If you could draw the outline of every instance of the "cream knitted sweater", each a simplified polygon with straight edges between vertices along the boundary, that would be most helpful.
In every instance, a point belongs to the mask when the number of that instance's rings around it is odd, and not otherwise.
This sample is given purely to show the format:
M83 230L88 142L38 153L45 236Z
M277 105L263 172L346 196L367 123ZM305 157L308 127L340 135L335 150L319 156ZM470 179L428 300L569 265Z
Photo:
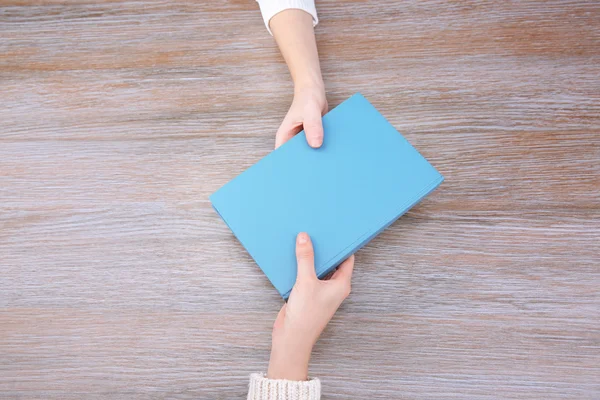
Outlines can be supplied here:
M247 400L319 400L321 396L321 384L317 378L306 381L272 380L260 374L251 374L250 379L249 390ZM314 0L257 0L266 26L270 34L269 22L272 17L278 13L286 9L300 9L309 13L313 18L313 24L316 25L318 21Z
M321 396L321 385L319 379L311 379L307 381L300 381L278 380L268 379L260 374L252 374L250 377L250 382L247 400L319 400Z

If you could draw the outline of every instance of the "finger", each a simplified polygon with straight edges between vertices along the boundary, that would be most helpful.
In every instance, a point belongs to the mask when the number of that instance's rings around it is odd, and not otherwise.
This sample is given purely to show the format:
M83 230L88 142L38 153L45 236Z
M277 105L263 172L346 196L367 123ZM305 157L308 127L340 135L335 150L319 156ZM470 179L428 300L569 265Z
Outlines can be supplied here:
M344 261L338 268L335 272L331 279L333 281L337 281L344 284L350 285L354 267L354 255L352 255Z
M306 107L304 118L303 125L307 140L309 145L314 148L318 148L322 145L323 141L324 134L322 122L321 112L316 106Z
M291 117L286 117L280 126L276 134L276 141L275 148L277 148L289 140L302 130L302 126L300 122L295 122Z
M298 234L296 242L297 271L297 280L310 280L317 279L314 264L314 250L309 235L305 232Z

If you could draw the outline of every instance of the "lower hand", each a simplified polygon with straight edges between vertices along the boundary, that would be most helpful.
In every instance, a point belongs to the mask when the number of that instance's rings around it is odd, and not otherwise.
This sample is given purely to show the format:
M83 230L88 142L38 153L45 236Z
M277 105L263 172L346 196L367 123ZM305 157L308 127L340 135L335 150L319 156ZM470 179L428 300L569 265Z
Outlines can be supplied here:
M317 84L303 87L295 89L294 99L290 108L276 134L276 143L275 148L280 146L304 129L308 143L311 147L316 148L320 147L323 142L323 134L322 117L328 110L328 106L323 85Z
M313 247L309 237L306 233L300 233L296 240L297 274L296 282L292 290L288 301L282 308L277 317L273 328L271 356L267 375L269 379L306 380L308 375L308 365L312 349L318 338L345 298L350 294L351 286L351 280L354 264L354 256L351 256L341 264L329 280L319 280L315 272Z

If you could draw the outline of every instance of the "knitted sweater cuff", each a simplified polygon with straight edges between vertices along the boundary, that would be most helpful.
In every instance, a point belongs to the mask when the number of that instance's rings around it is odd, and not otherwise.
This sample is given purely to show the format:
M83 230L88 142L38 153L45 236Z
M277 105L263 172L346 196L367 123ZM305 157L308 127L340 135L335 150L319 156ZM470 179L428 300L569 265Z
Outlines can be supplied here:
M319 400L321 393L321 385L319 380L315 378L307 381L292 381L280 379L268 379L262 374L251 374L250 379L249 390L247 400Z

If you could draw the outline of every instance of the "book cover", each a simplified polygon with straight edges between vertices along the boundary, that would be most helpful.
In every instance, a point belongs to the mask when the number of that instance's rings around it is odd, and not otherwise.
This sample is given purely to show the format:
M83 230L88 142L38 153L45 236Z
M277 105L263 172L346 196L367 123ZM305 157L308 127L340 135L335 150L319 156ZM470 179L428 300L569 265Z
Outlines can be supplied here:
M212 205L265 274L283 298L287 299L296 279L295 238L299 232L306 232L311 236L315 253L316 276L323 277L401 216L442 183L443 177L362 95L357 93L323 116L324 140L321 148L313 149L306 142L303 131L226 184L210 197Z

